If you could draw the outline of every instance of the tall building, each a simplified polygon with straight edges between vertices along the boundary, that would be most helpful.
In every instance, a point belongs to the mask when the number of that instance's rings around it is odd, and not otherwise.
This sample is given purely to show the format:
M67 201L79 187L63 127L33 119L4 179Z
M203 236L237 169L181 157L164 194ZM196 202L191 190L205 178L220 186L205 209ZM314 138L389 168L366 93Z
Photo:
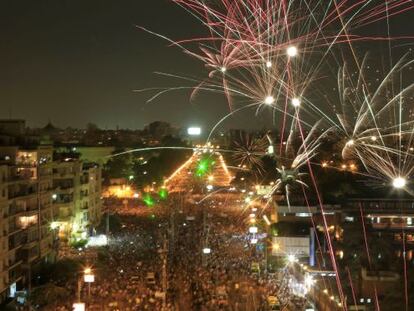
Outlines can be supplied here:
M2 280L1 289L3 298L14 295L15 291L19 289L30 280L30 274L33 267L43 261L53 260L55 253L53 232L50 228L50 224L53 218L52 209L52 188L53 184L52 161L53 149L49 146L41 146L33 148L0 147L1 183L0 189L1 193L2 226Z
M7 194L7 166L3 165L0 168L0 302L7 298L7 293L9 281L9 270L8 241L8 230L7 211L8 207Z
M28 287L32 272L40 263L54 260L57 254L59 235L67 242L87 237L100 222L101 212L101 169L98 165L85 163L77 158L68 157L57 154L51 145L42 145L38 137L26 135L25 124L23 120L0 120L0 304L9 297L14 297L17 291Z
M69 242L86 239L100 222L101 216L101 186L102 182L101 169L99 165L92 163L85 163L76 158L67 157L61 160L54 161L53 171L53 187L54 191L52 195L53 200L54 220L51 227L58 229L59 236L62 241Z

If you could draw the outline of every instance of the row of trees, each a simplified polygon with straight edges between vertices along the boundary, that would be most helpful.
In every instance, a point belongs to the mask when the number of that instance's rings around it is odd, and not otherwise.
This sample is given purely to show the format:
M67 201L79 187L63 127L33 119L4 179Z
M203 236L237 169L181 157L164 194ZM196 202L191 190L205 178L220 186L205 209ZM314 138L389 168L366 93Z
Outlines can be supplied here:
M179 138L171 136L165 136L161 141L159 147L168 147L165 149L158 149L154 150L150 148L143 149L139 152L132 151L123 155L113 157L106 163L104 170L104 175L106 179L113 178L123 178L128 179L139 188L150 184L153 182L161 183L163 178L168 176L192 154L191 150L181 149L183 147L189 147L187 143ZM115 150L115 154L122 152L127 150Z

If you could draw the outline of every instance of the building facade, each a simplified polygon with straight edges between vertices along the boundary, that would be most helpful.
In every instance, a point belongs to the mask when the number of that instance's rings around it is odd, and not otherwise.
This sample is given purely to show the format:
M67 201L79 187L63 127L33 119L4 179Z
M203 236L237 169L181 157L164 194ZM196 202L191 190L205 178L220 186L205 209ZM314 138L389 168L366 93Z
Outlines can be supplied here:
M99 223L101 215L101 168L95 164L87 164L77 159L71 159L67 161L54 160L54 150L52 146L39 145L29 148L13 146L0 146L0 304L9 297L14 297L17 291L27 288L32 273L39 263L55 261L59 244L59 236L65 242L80 239L86 239Z
M1 183L0 189L1 193L2 235L2 273L1 298L14 297L15 291L21 289L23 284L29 281L32 268L40 262L53 260L56 253L53 233L50 229L50 223L53 219L52 208L52 162L53 148L46 146L41 146L27 149L16 147L0 147Z
M53 203L54 219L52 225L52 229L57 229L60 239L65 242L75 242L81 240L85 240L93 231L100 222L101 216L101 187L102 183L101 168L99 165L91 163L85 163L75 158L66 158L62 160L55 161L53 169L53 187L54 191L52 195Z

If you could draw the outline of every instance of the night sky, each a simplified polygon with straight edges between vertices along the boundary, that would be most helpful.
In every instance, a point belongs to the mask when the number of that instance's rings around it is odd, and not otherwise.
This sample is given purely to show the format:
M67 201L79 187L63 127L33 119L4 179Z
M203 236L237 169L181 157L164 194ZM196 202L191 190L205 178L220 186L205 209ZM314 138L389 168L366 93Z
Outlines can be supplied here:
M175 48L168 47L168 43L134 27L140 25L175 39L194 37L205 31L187 12L166 0L4 0L0 4L0 118L24 118L30 126L43 126L50 120L57 126L85 127L88 122L92 122L103 128L125 127L132 128L141 128L151 121L164 120L179 126L197 125L210 126L228 111L224 98L214 96L202 96L194 103L189 103L189 92L176 92L165 95L154 103L146 104L146 99L151 98L151 93L135 93L134 90L150 87L181 85L179 81L156 76L152 73L157 71L202 77L205 72L202 64L191 59ZM271 121L260 118L247 122L246 115L228 122L229 127L248 123L250 128ZM414 15L410 12L394 23L399 31L409 30L410 21Z

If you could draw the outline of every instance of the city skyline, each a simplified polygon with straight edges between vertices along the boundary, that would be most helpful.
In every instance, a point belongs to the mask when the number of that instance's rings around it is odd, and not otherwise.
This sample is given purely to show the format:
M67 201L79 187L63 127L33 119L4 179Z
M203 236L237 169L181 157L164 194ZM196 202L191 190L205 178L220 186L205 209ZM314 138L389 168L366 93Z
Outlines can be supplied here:
M73 1L58 5L43 0L39 2L22 1L27 4L23 7L20 2L3 4L0 16L4 26L0 28L0 34L5 43L0 49L0 118L26 119L30 127L42 127L50 121L56 126L64 128L70 126L82 128L89 122L95 123L102 128L125 128L138 129L153 121L162 120L180 126L198 125L207 129L212 127L216 121L227 114L226 100L223 95L201 93L195 100L189 101L191 90L176 91L165 94L152 103L145 103L153 95L148 92L134 92L146 88L179 86L181 81L171 78L157 76L154 72L176 73L185 76L203 77L207 72L202 63L184 56L179 48L170 47L168 42L142 30L141 26L174 39L195 37L207 33L195 18L170 1L156 0L144 5L134 0L123 1L121 6L110 1ZM224 124L224 128L241 127L255 128L270 127L274 121L271 114L261 114L254 119L249 111L232 117ZM409 35L409 27L404 27L414 15L411 10L391 19L390 29L395 37ZM380 23L362 30L382 34L386 31ZM393 51L402 46L405 50L407 46L403 40Z

